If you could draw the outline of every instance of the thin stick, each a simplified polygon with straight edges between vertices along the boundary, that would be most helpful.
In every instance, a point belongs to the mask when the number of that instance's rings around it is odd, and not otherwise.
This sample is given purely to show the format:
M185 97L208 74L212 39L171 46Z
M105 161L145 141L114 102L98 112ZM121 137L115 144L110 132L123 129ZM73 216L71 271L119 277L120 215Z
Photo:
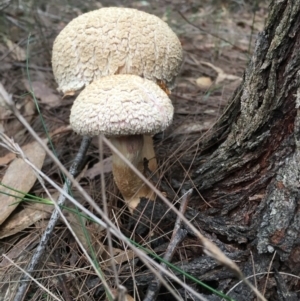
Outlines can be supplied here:
M167 248L166 252L163 258L164 260L170 262L174 254L175 250L178 245L186 236L188 232L187 230L182 228L182 220L179 215L177 217L172 236L170 243ZM156 300L158 294L161 286L161 282L160 279L156 277L157 278L153 279L149 285L144 301L152 301ZM184 214L186 210L190 195L192 194L192 189L190 189L183 197L180 207L180 211L184 216ZM162 261L161 265L164 269L166 268L166 264ZM163 275L161 271L157 272L161 275Z
M40 259L44 253L46 247L57 222L60 216L59 211L54 209L46 229L45 230L29 264L27 268L27 274L24 274L20 281L20 284L16 293L14 301L22 301L25 296L25 293L29 285L29 277L32 273L38 264ZM69 172L73 177L78 173L78 169L84 158L91 141L91 137L84 136L77 154L72 165L71 166ZM60 207L64 205L66 199L65 195L61 194L60 195L56 205ZM68 192L71 184L71 180L67 177L63 187L63 191Z

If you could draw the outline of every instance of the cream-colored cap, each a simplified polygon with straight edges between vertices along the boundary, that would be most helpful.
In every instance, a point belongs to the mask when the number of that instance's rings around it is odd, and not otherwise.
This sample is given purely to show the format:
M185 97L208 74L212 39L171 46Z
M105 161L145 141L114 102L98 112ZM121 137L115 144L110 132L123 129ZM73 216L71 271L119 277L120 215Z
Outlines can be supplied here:
M151 81L135 75L114 75L101 78L93 82L82 91L75 100L71 109L70 124L74 131L82 135L95 136L101 133L110 136L118 136L148 134L153 134L162 131L171 124L174 111L171 101L165 92L156 84Z
M156 16L134 9L126 8L108 7L86 13L72 20L60 33L54 42L52 57L53 72L58 85L58 90L66 94L77 91L91 83L92 81L101 77L116 74L134 74L155 81L161 81L171 89L175 79L179 72L182 61L182 46L176 35L167 24Z

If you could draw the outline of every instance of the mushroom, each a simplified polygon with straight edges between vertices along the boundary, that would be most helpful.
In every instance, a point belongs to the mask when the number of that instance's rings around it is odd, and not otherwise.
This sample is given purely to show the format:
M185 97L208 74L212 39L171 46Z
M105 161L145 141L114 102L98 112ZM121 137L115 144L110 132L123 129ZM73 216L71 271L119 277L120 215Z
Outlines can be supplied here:
M116 74L134 74L159 83L169 89L173 87L174 81L179 72L183 58L181 44L177 36L167 24L156 16L134 9L128 8L108 7L86 13L74 19L63 29L54 41L52 57L53 72L58 85L58 90L66 94L73 94L100 77Z
M72 20L60 33L54 41L52 57L52 63L54 76L58 85L58 90L67 95L72 95L92 82L102 77L117 74L134 74L153 81L157 83L166 91L172 88L181 66L183 57L181 44L177 36L167 24L158 17L135 9L118 7L108 7L86 13ZM157 167L153 144L152 136L144 136L144 144L143 157L149 161L149 168L153 173Z
M172 121L174 109L168 95L157 85L151 81L135 75L112 75L95 80L80 93L76 99L71 109L70 122L71 126L75 132L85 136L95 136L101 134L108 136L113 145L141 172L143 171L143 146L145 142L144 135L148 135L160 132L170 125ZM113 172L114 180L131 212L135 209L139 202L141 197L146 197L153 200L155 196L151 190L123 161L117 154L113 153Z

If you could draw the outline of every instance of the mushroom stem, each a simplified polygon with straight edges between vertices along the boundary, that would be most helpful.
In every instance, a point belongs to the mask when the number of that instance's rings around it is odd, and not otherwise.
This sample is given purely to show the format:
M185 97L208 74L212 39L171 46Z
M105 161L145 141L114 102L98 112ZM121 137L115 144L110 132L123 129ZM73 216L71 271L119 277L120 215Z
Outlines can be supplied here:
M112 159L113 161L113 172L114 180L128 206L131 213L132 213L139 203L141 197L152 199L154 198L154 194L150 188L145 184L135 172L131 170L128 166L117 154L113 153ZM150 145L152 140L151 136L135 135L130 136L114 137L109 140L140 172L143 172L143 160L145 156L145 145L147 146L149 142L149 138L151 138ZM153 157L154 153L154 150L146 153ZM152 149L153 147L153 141L152 143ZM154 167L153 163L151 166ZM152 159L148 157L147 159Z

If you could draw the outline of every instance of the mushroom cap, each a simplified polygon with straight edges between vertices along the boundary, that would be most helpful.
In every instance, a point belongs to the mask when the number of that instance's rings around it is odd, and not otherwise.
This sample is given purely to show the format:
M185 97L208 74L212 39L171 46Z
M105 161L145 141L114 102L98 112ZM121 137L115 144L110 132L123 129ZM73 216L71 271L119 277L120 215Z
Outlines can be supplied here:
M71 109L70 124L74 131L82 135L93 136L104 134L108 136L125 136L130 135L153 134L161 131L168 127L172 121L174 109L170 99L164 91L157 85L151 81L135 75L111 75L113 76L103 77L93 82L82 91L75 100Z
M168 88L172 88L175 78L179 72L183 58L181 44L176 35L167 24L156 16L134 9L126 8L108 7L86 13L74 19L63 29L54 41L52 57L53 72L58 85L58 90L64 93L71 93L79 90L94 80L104 76L119 74L134 74L151 80L164 82Z

